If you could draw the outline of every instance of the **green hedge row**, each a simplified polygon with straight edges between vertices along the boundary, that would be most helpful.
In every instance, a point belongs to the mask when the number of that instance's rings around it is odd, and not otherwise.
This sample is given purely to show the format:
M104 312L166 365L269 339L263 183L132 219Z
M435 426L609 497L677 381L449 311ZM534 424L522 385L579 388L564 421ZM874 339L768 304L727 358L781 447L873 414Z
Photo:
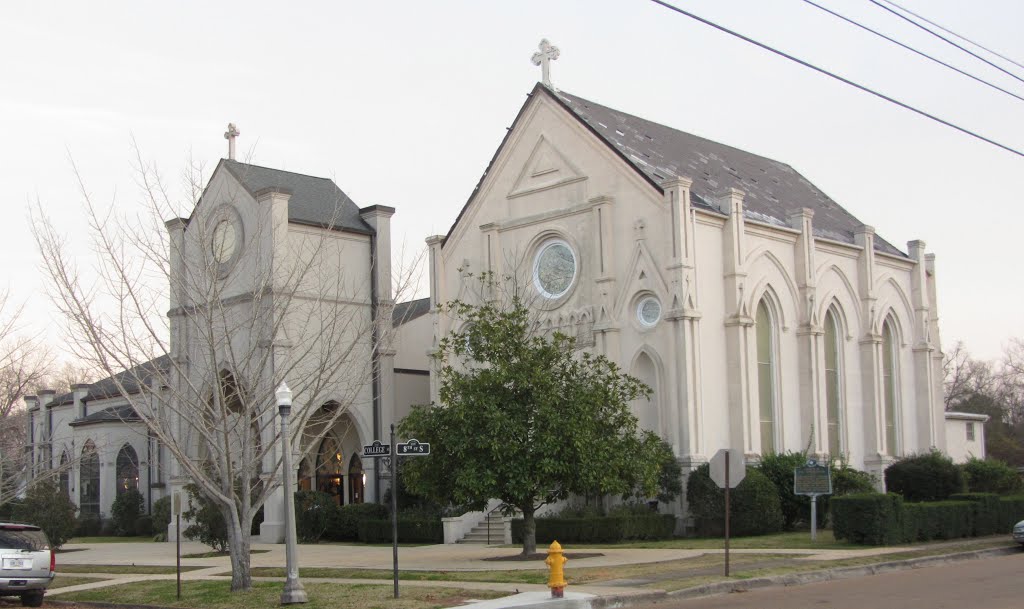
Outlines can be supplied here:
M399 542L406 543L443 543L444 539L441 519L398 519L398 534ZM359 541L366 543L388 543L392 541L392 520L362 520L357 524Z
M582 518L536 518L536 540L538 544L547 544L557 540L561 543L595 543L616 542L626 540L645 540L668 539L672 537L676 526L676 516L652 513L648 515L611 516ZM524 520L519 519L511 521L513 543L522 544Z
M834 498L832 502L833 531L836 539L845 539L853 543L868 545L890 545L908 542L980 536L1009 532L1015 522L1024 519L1024 496L1002 497L987 493L965 493L952 495L950 500L930 502L908 503L898 494L865 493Z

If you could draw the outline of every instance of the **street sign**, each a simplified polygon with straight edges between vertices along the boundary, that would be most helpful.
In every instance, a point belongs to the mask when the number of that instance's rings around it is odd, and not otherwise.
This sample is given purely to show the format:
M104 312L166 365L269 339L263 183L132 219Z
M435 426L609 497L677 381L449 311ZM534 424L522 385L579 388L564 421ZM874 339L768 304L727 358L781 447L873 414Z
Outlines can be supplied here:
M712 458L709 463L709 473L711 478L719 488L726 488L725 476L726 462L727 458L729 462L729 487L734 488L744 479L746 471L743 461L743 452L738 450L720 449Z
M430 443L421 443L415 439L411 439L407 442L397 444L397 455L402 456L425 456L430 454Z
M387 456L391 454L391 446L383 444L378 440L374 440L372 444L363 446L363 457L370 458L378 458Z
M794 468L794 494L799 495L809 495L814 496L831 494L832 490L829 466L818 465L816 461L809 460L806 466Z

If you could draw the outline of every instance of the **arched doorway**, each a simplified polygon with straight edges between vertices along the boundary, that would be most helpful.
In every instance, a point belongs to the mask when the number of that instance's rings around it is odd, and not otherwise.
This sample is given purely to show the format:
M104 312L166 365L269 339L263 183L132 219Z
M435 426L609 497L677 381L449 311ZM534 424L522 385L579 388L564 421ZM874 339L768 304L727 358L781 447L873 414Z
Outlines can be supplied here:
M360 457L354 453L350 459L348 471L349 477L349 499L350 503L364 503L365 477Z
M631 375L642 381L651 389L650 397L642 397L633 401L631 405L634 414L637 418L639 428L655 432L660 434L660 389L658 379L658 368L655 362L647 352L643 351L636 357L632 370Z
M130 444L125 444L118 453L116 462L117 482L116 494L119 496L129 490L138 490L139 484L139 464L136 451Z
M339 505L345 504L344 493L343 458L337 440L330 433L321 443L316 460L316 489L333 496Z

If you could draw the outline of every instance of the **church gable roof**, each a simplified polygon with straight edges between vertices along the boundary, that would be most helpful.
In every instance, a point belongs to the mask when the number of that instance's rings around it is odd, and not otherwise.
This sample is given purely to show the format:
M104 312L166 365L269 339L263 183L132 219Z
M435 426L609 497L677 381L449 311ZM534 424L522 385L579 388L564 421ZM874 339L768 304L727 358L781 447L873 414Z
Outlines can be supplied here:
M854 243L854 232L862 223L821 191L789 165L618 111L562 91L554 93L544 86L537 87L558 101L656 186L667 179L683 175L693 180L691 192L695 206L720 212L714 202L716 194L730 187L745 191L744 204L745 216L754 220L789 228L787 217L791 209L806 208L814 210L814 236L849 243ZM904 253L879 237L875 238L875 250L904 257Z
M332 180L249 164L223 158L220 163L252 195L269 188L285 190L291 193L288 206L289 222L314 226L325 226L336 229L373 235L373 230L360 216L358 207Z

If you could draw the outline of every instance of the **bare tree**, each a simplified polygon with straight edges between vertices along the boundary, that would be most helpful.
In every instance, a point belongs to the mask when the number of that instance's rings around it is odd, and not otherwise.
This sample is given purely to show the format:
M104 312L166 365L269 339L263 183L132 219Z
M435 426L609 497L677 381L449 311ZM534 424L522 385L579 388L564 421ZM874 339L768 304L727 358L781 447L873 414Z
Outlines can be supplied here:
M946 410L951 410L975 394L987 394L991 392L998 382L998 378L994 371L991 363L971 357L962 341L958 341L944 355L943 365L944 379L944 404Z
M98 280L87 282L67 252L65 241L39 205L33 213L34 234L52 287L51 297L69 323L69 343L79 358L110 376L118 391L200 491L220 508L228 527L233 591L250 589L251 522L259 509L280 487L279 414L274 391L285 380L295 393L293 446L308 452L353 405L370 402L376 372L375 355L390 339L392 299L372 290L371 238L337 231L345 201L330 201L322 222L298 225L288 221L287 207L276 204L275 194L257 202L226 178L204 190L201 167L191 163L186 172L186 202L176 205L158 171L137 157L144 212L124 220L92 200L77 171L88 229L97 258ZM409 285L411 272L398 276L396 295Z

